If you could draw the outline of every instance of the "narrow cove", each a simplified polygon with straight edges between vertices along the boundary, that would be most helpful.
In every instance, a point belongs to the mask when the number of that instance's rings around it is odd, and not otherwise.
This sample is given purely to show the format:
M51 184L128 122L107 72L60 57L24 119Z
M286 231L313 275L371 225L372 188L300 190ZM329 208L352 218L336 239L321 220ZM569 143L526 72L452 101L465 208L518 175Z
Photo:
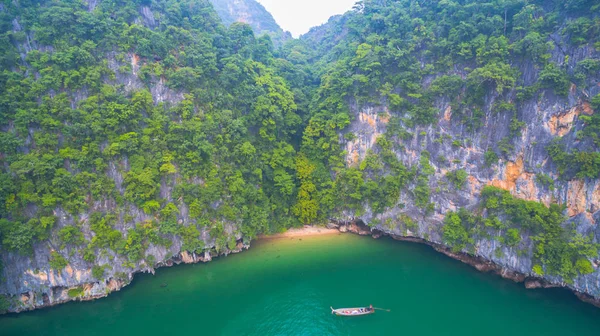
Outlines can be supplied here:
M240 254L219 258L208 264L187 265L157 270L156 275L137 275L132 284L107 298L90 302L77 302L32 312L3 316L0 320L1 335L176 335L398 335L597 335L600 328L600 309L581 302L570 291L559 289L527 290L523 286L490 274L480 273L470 267L436 252L428 246L383 238L379 240L351 235L331 234L331 235L270 239L254 242L251 249ZM379 312L373 315L353 318L331 316L329 307L359 306L368 304L391 309L391 313Z

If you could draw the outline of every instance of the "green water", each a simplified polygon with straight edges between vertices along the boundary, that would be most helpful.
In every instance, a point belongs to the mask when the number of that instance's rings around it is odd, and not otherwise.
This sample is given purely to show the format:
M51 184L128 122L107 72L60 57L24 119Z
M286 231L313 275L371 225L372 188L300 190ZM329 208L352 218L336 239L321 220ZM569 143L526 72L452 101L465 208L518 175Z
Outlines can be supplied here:
M256 242L250 250L205 264L179 266L158 270L156 275L138 275L130 286L101 300L65 304L52 308L0 318L0 335L310 335L562 335L600 335L600 309L581 302L565 290L525 290L523 286L492 275L479 273L470 267L439 254L426 246L383 239L379 240L351 235L332 235L319 237L289 238ZM329 306L344 307L372 304L393 310L360 317L340 317L331 315Z

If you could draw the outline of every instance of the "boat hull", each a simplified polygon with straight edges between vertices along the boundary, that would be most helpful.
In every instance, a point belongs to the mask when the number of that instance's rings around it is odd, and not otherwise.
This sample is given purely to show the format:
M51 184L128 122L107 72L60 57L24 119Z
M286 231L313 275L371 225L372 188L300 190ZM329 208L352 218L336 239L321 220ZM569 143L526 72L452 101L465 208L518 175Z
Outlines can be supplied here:
M361 307L357 308L341 308L335 309L331 308L332 310L332 314L334 314L338 316L358 316L367 315L371 314L375 312L375 310L371 308Z

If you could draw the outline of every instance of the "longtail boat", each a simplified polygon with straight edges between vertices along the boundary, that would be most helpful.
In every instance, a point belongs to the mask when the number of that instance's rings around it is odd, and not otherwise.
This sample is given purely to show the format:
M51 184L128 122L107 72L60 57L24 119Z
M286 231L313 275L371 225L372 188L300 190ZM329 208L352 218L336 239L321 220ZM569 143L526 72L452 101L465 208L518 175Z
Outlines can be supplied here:
M375 308L371 307L348 308L341 308L335 309L331 307L332 313L333 314L340 316L359 316L364 315L371 314L375 312Z

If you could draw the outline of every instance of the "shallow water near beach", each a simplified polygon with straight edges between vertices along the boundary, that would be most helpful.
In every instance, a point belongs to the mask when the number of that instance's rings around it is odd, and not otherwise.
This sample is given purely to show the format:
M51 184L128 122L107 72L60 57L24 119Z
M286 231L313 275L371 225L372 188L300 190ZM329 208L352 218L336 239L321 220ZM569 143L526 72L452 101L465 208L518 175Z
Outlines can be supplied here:
M76 302L27 313L8 315L0 318L0 335L300 335L579 335L600 335L600 309L579 301L572 293L562 289L526 290L523 286L490 274L480 273L470 267L436 252L428 246L386 239L374 240L367 237L334 234L330 235L290 238L268 239L254 242L251 249L242 253L217 259L207 264L183 265L157 270L156 275L137 274L132 284L106 298L90 302ZM341 317L332 315L329 307L365 306L370 304L392 310L359 317Z

